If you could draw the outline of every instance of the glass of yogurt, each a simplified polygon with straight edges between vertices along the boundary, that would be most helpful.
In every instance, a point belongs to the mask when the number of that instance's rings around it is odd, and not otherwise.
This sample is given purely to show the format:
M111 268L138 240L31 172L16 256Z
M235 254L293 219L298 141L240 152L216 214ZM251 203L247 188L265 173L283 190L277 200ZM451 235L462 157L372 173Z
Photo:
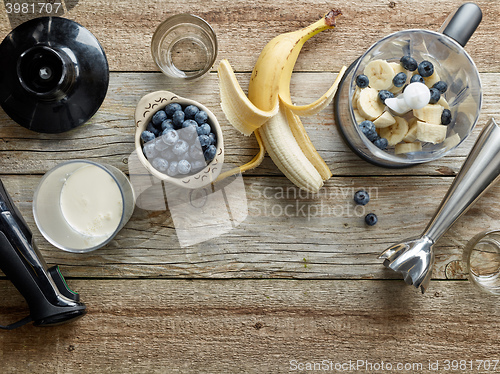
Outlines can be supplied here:
M33 213L36 224L43 236L53 245L63 250L78 253L89 252L102 247L109 243L128 221L132 215L135 205L135 198L132 186L125 174L115 167L85 160L75 160L59 164L44 175L35 192L33 202Z

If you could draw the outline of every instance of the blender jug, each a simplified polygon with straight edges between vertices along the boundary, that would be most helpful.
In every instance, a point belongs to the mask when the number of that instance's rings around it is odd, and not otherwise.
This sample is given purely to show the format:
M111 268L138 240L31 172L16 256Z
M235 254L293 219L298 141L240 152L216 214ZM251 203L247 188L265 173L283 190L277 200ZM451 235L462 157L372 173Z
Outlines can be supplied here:
M475 3L466 3L450 16L441 29L443 33L418 29L400 31L387 36L376 42L358 59L350 66L339 86L335 99L335 121L340 132L349 147L361 158L378 166L393 168L400 168L431 161L443 156L461 144L474 128L479 115L482 99L481 83L477 69L473 61L463 48L481 21L482 15L480 8ZM421 150L397 155L393 146L383 150L374 145L362 132L359 126L360 119L355 116L352 100L356 90L356 77L364 72L366 66L370 61L379 60L398 63L402 56L410 56L419 62L426 60L432 63L441 80L448 84L448 89L442 96L446 101L451 113L451 123L447 126L445 140L437 144L422 142Z

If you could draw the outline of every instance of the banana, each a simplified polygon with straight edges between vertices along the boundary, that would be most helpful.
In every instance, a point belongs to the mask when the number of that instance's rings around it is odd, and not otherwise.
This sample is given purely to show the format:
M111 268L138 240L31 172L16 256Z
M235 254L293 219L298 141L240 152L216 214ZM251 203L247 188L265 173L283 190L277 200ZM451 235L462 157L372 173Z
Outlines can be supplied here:
M410 143L415 142L416 139L417 141L417 119L414 117L408 121L408 127L409 127L408 131L403 139L404 142Z
M366 65L364 69L364 73L369 79L369 86L376 90L388 90L393 86L392 81L394 77L394 71L390 65L384 60L377 59L370 62Z
M383 128L388 127L395 124L396 120L388 111L384 111L378 118L373 121L374 124L376 128Z
M334 28L336 19L342 12L333 9L321 19L300 30L278 35L265 46L258 58L251 76L247 96L245 96L227 60L222 60L218 68L219 84L221 95L221 106L229 122L242 133L248 135L255 132L261 151L250 163L229 172L234 173L258 166L266 149L276 166L299 188L315 193L320 189L325 181L331 177L332 173L311 142L299 117L317 114L331 102L337 90L339 83L347 68L342 68L329 90L312 104L296 106L292 104L290 93L290 80L297 57L304 43L314 35L324 30Z
M437 103L437 104L442 106L443 108L444 109L448 109L449 111L450 107L448 103L444 97L445 96L441 95L440 99Z
M378 93L377 89L367 87L360 91L358 100L357 105L358 110L362 116L369 120L374 120L379 117L383 112L386 106L378 99Z
M402 143L395 145L395 154L403 154L413 152L421 151L422 149L422 144L419 142L413 142L409 143Z
M387 139L388 145L392 146L397 144L401 142L407 133L408 131L408 122L404 118L396 116L395 118L396 122L395 124L389 127L383 128L380 131L380 136Z
M434 72L432 75L428 77L424 77L424 81L427 87L430 88L436 83L441 80L436 70L434 70Z
M435 144L441 143L445 140L447 131L447 126L440 125L428 123L420 121L417 121L417 139L423 142L429 142Z
M446 150L448 150L455 146L459 144L461 139L459 135L459 134L456 133L446 138L443 143L445 147Z
M414 109L413 112L414 116L421 121L436 125L441 125L441 116L443 111L443 107L438 104L429 104L424 107L420 109Z
M359 87L356 87L355 91L354 92L351 100L352 106L353 109L357 109L357 103L359 98L359 94L361 90Z
M357 109L353 109L354 116L357 123L359 124L365 120L365 118L361 115Z

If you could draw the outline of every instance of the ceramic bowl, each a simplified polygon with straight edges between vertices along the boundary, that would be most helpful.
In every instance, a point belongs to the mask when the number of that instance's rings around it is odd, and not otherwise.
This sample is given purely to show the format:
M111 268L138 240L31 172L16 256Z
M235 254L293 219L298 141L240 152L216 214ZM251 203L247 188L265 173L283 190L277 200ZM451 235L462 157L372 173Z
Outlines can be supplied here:
M224 157L223 135L218 120L210 110L200 103L186 98L181 97L169 91L156 91L141 98L136 108L135 115L135 124L136 128L135 137L135 145L138 157L143 166L148 170L148 172L159 179L180 187L195 189L205 186L215 181L222 169ZM202 170L194 174L171 177L155 169L147 159L142 150L143 141L141 139L141 134L146 128L153 116L157 111L166 107L170 103L178 103L183 106L190 105L194 105L208 114L208 121L217 137L217 150L215 158Z

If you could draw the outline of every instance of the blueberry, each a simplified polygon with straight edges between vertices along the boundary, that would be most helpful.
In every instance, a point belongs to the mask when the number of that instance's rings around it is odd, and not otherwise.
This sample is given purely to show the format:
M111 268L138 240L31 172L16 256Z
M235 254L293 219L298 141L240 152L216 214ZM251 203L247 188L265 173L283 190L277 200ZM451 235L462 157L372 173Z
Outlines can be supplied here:
M372 121L366 120L360 123L359 126L363 134L371 141L372 141L376 140L378 136L375 129L375 126Z
M143 148L143 152L147 159L152 159L156 155L155 144L152 142L145 144Z
M439 90L435 88L430 88L430 98L429 103L431 104L435 104L439 101L441 94Z
M434 67L432 63L429 61L425 60L419 64L418 67L418 72L423 78L431 76L434 72Z
M441 92L441 94L444 94L447 90L448 86L446 82L442 81L438 81L431 87L435 88Z
M155 135L151 132L146 130L141 133L141 139L146 143L151 141L155 139Z
M197 142L189 147L189 157L193 160L204 160L203 152L201 147L199 143Z
M191 165L194 172L197 172L201 170L206 167L206 163L204 159L203 160L199 160L193 161Z
M394 96L395 95L391 92L386 90L380 90L378 95L380 100L385 104L385 100L389 98L393 98Z
M198 138L200 143L202 147L208 147L210 144L210 140L209 136L205 135L200 135Z
M209 124L205 123L201 125L197 128L198 135L209 135L211 132L211 128Z
M422 76L418 74L416 74L412 76L410 80L410 83L414 83L417 82L421 83L425 83L425 82Z
M151 162L152 166L157 170L161 172L166 172L169 166L169 165L168 161L162 158L158 157L157 157Z
M157 138L154 143L155 145L155 149L159 152L161 152L165 150L169 147L162 139L163 138Z
M167 119L161 123L161 129L163 132L168 129L172 129L174 128L173 123L171 119Z
M404 56L400 59L400 63L403 68L410 71L414 71L418 68L418 64L416 60L413 58L409 56Z
M215 158L217 150L215 146L214 145L210 145L204 152L205 161L206 160L209 162L213 160Z
M172 119L173 124L175 129L181 128L183 123L185 119L185 115L183 111L182 110L178 110L173 114Z
M395 87L402 87L405 83L407 79L407 77L406 73L402 72L401 72L397 74L396 75L393 79L393 83Z
M370 198L368 192L367 192L364 190L358 190L354 195L354 202L358 205L365 205L369 202Z
M193 127L195 127L195 130L198 126L198 125L195 121L191 119L188 119L184 121L182 125L182 128Z
M179 138L179 135L177 131L172 129L168 130L166 130L166 132L162 135L161 140L162 138L163 142L169 146L173 146L174 145L178 142Z
M175 144L172 150L175 155L179 156L183 155L187 153L189 149L189 146L187 142L181 139Z
M163 158L170 162L172 161L176 161L177 160L177 156L175 155L171 149L167 149L161 152L162 159Z
M210 133L209 136L210 145L216 145L216 135L214 133Z
M184 159L183 159L178 162L178 171L179 173L184 175L189 174L192 168L192 166L190 162Z
M363 88L367 87L369 84L369 79L366 75L362 74L360 75L358 75L356 79L356 83L358 87Z
M370 226L374 226L378 221L378 220L377 216L373 213L370 213L365 216L365 223Z
M208 121L208 115L205 111L201 110L195 115L194 119L200 126Z
M380 149L383 150L387 149L388 145L388 140L385 138L379 138L374 141L373 144Z
M441 121L442 125L449 125L451 122L451 111L447 109L444 109L441 116Z
M189 125L186 127L178 130L179 133L181 137L182 138L188 141L192 141L197 135L197 128L196 122L194 126L189 126ZM192 120L190 120L183 122L185 123Z
M164 110L159 110L153 115L152 119L152 123L156 126L160 126L163 121L167 119L167 115Z
M178 162L176 161L172 161L169 166L166 172L167 175L173 177L177 175L178 173Z
M167 105L164 110L168 117L172 118L173 114L177 111L182 111L182 108L180 104L178 103L171 103Z
M152 133L157 137L159 136L160 132L153 124L151 121L147 126L146 129L146 131L148 131Z
M194 105L188 105L184 110L186 120L187 119L194 119L196 114L199 112L199 108Z

